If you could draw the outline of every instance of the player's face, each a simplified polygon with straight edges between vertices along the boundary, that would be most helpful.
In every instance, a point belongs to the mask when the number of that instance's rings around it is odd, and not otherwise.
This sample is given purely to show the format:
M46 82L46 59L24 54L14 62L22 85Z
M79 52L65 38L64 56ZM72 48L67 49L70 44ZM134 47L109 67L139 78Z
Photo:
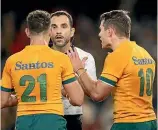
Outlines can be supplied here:
M109 39L108 28L106 31L103 24L103 20L100 25L100 31L99 36L101 41L102 47L103 48L108 48L109 46Z
M63 15L59 16L53 16L51 19L51 39L53 43L54 44L59 47L63 47L69 42L70 42L71 37L73 37L74 33L74 32L73 28L71 28L69 20L67 16Z

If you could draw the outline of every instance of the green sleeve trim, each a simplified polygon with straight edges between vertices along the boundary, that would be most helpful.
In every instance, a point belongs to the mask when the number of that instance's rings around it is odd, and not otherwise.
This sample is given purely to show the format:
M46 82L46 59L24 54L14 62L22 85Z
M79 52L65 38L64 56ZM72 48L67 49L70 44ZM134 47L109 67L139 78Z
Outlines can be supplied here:
M102 76L100 76L99 79L100 80L106 83L112 85L110 86L115 86L116 84L116 82L112 80L106 78Z
M13 89L5 88L1 86L1 91L9 92L13 92L15 90Z
M68 79L62 82L63 85L68 84L77 80L76 79L75 77L72 78Z

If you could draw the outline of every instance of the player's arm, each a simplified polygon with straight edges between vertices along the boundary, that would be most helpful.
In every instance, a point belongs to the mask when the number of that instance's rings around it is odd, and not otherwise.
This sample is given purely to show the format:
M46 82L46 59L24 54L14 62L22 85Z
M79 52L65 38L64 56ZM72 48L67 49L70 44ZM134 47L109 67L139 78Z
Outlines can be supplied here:
M95 61L92 55L90 53L88 57L88 58L85 63L85 69L87 70L87 74L89 75L91 79L96 81L97 79L96 74L96 70ZM90 97L90 95L88 91L83 88L85 88L83 83L82 83L80 78L78 78L78 80L80 84L84 90L85 94Z
M67 52L69 57L70 57L74 69L79 76L80 79L84 86L84 88L90 95L90 96L93 100L100 101L104 99L109 95L113 88L113 86L116 86L117 81L120 76L121 76L126 63L123 57L122 60L124 60L124 62L120 62L120 58L118 58L118 54L117 53L110 56L105 60L104 67L102 74L97 82L91 79L83 67L81 60L79 58L77 51L73 52L72 50L69 52ZM123 64L120 64L118 65L119 62Z
M96 81L92 80L89 76L85 71L86 70L82 69L77 72L79 74L77 75L82 75L79 77L82 83L83 83L82 87L84 87L84 89L87 93L88 91L89 96L94 100L97 101L101 101L105 99L111 92L115 84L110 84L107 82L103 82L100 80Z
M77 80L75 81L74 81L68 84L65 84L64 87L67 94L66 96L69 100L70 103L74 106L81 106L83 104L84 98L84 93L80 85Z
M83 82L82 84L81 80L77 77L76 76L77 80L82 87L82 89L84 89L84 93L88 96L90 97L89 93L85 90L84 87ZM61 92L63 96L68 98L68 94L65 90L64 87L61 91Z
M63 70L62 76L63 82L62 82L64 89L62 93L63 93L67 94L64 96L68 95L70 103L75 106L81 106L83 103L84 97L84 93L80 85L76 79L75 75L74 74L72 66L69 58L65 55L65 59L62 61L64 61ZM65 89L65 93L64 91Z
M18 102L17 98L13 95L11 95L11 92L15 91L14 90L12 86L11 78L10 73L9 61L7 59L7 61L4 68L2 76L1 87L1 108L16 106L18 103Z

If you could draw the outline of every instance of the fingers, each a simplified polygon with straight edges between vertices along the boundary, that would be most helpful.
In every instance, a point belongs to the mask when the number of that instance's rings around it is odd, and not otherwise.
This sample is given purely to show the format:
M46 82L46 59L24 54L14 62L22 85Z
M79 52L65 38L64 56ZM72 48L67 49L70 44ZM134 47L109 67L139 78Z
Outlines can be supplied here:
M82 64L84 68L85 67L86 59L87 61L88 57L84 57L82 60Z
M71 58L71 54L69 50L65 53L69 56L70 60Z
M67 52L68 56L71 58L79 58L78 52L77 51L75 47L73 52L73 49L71 47L70 48Z
M11 94L11 97L17 98L18 97L14 94Z
M76 57L75 54L75 53L71 47L70 48L69 50L73 59L74 58Z
M79 58L79 56L76 48L74 48L75 57Z
M82 60L83 63L85 63L88 58L89 57L84 57Z
M74 54L72 52L72 50L68 50L67 53L67 54L71 60L74 56L73 57Z

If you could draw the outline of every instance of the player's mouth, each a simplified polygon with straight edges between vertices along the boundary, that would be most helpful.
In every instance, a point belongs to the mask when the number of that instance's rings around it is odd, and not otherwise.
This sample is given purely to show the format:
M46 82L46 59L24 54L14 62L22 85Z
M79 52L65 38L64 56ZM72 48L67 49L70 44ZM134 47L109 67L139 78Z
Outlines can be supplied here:
M102 41L102 39L100 38L101 43Z

